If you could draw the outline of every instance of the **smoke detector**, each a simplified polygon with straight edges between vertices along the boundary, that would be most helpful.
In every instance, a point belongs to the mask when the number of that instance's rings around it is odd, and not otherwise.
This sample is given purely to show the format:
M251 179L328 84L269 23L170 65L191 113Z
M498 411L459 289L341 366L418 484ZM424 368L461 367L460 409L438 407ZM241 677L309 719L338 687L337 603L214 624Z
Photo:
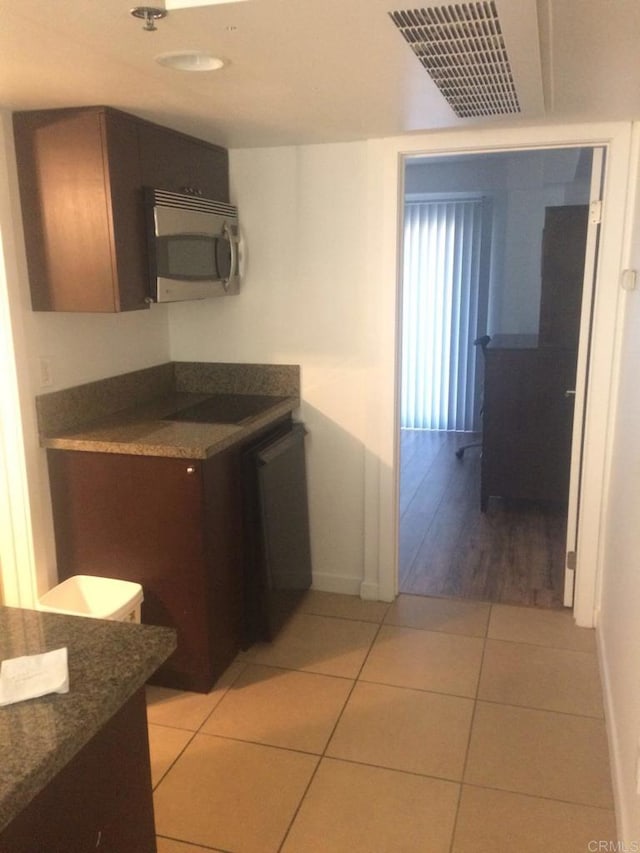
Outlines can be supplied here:
M458 118L492 117L525 113L532 116L544 111L537 17L535 0L523 0L517 4L504 0L480 0L444 5L434 3L423 7L393 11L388 14Z

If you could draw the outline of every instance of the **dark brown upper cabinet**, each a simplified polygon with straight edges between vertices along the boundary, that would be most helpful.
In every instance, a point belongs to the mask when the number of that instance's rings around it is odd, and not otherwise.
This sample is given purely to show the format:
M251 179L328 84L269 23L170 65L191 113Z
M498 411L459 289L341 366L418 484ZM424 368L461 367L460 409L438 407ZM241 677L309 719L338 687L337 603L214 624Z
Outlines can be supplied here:
M139 130L142 182L144 186L184 193L192 193L225 202L229 202L228 155L226 149L206 143L185 135L157 125L140 122Z
M28 269L34 310L102 312L146 307L147 283L144 255L141 250L145 236L143 210L138 196L140 185L137 127L135 121L122 114L102 109L74 109L18 113L14 115L14 130Z
M149 291L147 246L142 187L153 186L178 191L193 190L228 202L228 159L227 150L104 106L14 113L13 121L26 250L33 309L38 311L115 312L147 308Z

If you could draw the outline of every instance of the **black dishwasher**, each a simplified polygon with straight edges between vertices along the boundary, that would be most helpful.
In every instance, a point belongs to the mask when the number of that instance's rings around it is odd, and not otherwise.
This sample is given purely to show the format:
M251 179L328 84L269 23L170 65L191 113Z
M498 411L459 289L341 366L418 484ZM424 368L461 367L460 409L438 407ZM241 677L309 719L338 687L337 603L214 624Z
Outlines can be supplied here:
M312 580L305 456L304 444L306 431L302 424L294 423L285 431L280 430L244 451L242 460L245 515L245 644L272 639L295 610Z

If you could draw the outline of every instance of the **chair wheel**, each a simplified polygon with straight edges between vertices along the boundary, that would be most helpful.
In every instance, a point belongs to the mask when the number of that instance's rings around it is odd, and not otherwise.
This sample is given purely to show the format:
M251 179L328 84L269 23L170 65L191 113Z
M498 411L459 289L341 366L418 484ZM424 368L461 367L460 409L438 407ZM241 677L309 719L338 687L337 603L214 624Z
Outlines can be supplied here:
M458 459L462 459L464 455L464 447L457 450L456 449L455 455Z

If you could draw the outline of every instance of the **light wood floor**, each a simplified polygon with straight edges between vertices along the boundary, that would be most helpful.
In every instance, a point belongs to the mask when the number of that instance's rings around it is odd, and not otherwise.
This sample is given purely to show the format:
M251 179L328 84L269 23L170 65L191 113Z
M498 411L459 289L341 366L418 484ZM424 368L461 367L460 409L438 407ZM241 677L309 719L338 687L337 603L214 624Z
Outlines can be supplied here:
M443 596L545 607L562 607L566 512L545 506L491 498L486 514L480 512L480 447L467 450L462 461L455 457L455 449L474 440L467 434L401 430L400 530L399 592L433 596Z

